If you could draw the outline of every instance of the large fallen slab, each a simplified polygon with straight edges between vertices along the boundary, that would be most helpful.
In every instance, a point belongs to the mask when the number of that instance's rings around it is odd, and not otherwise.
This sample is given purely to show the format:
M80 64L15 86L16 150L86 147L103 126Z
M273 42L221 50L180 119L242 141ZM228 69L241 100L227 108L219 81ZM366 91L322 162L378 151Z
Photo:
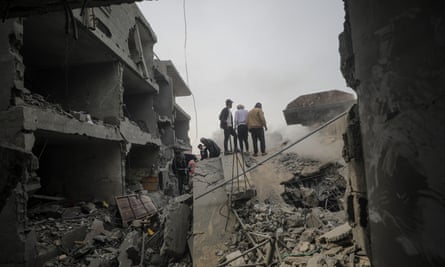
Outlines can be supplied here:
M227 195L224 187L221 187L211 193L200 198L194 200L193 211L193 259L193 266L216 266L220 257L215 253L225 248L224 244L230 237L229 233L234 230L235 219L233 215L227 219L228 212L227 207ZM193 179L193 189L195 197L204 193L217 183L224 181L221 162L220 158L215 158L204 160L197 163L196 175Z
M181 258L185 252L187 241L187 234L189 229L190 223L190 217L191 213L188 205L176 202L174 202L168 206L167 209L166 219L164 231L164 241L163 245L161 249L161 255L165 255L169 257L177 258Z

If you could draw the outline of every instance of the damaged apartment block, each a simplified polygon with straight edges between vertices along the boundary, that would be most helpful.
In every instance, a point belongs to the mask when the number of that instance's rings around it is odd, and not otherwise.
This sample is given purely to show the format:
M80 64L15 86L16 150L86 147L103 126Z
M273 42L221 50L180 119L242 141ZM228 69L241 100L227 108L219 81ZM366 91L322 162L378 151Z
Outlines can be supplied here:
M158 39L135 4L116 5L42 14L32 14L24 18L11 18L0 24L0 134L1 175L0 237L6 245L0 253L0 263L26 264L33 261L36 254L35 248L36 236L32 227L28 227L27 218L28 201L36 195L61 198L71 201L105 201L114 204L114 197L139 189L146 189L147 179L162 179L161 187L171 184L168 178L168 171L174 148L191 149L188 133L190 117L175 101L175 97L191 95L190 91L171 61L153 60L153 47ZM159 190L155 182L150 190ZM68 17L72 17L73 23L67 23ZM67 29L77 35L67 34Z

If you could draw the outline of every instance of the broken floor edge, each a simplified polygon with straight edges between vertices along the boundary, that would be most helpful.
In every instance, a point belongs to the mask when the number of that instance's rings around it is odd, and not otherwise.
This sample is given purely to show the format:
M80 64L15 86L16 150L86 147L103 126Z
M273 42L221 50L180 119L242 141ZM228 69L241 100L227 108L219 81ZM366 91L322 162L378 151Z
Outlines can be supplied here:
M82 122L73 118L69 118L65 115L59 114L51 110L45 110L37 107L25 106L17 106L5 111L0 111L0 117L12 116L15 120L10 120L10 125L4 125L3 131L6 132L10 129L16 130L18 132L23 130L28 131L44 130L69 135L78 135L111 141L124 141L133 144L147 145L152 144L158 146L162 145L160 138L153 138L150 134L140 130L137 126L133 125L128 121L120 121L120 126L95 124L90 122ZM19 122L16 120L22 120Z

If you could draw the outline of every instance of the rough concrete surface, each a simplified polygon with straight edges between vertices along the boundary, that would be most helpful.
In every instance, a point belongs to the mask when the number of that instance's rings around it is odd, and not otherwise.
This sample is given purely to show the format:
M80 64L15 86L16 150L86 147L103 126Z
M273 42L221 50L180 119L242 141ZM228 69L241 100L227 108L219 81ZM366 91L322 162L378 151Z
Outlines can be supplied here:
M193 234L194 238L193 243L193 266L213 266L217 265L219 257L216 253L217 249L224 249L224 244L229 237L228 234L233 228L235 220L233 216L230 216L226 227L228 211L226 207L227 201L227 196L224 187L222 187L199 199L194 199L193 219ZM193 185L194 195L197 196L212 188L213 184L224 181L224 177L222 171L221 158L213 158L197 162L196 176L193 179Z
M369 202L369 215L372 257L374 266L441 266L445 264L445 251L437 246L445 240L445 231L440 231L445 221L445 216L443 172L440 167L445 160L445 140L443 136L445 125L444 87L445 29L443 22L445 18L443 6L440 1L427 1L417 0L408 2L392 1L353 1L345 0L346 19L341 48L343 73L347 81L357 93L359 101L359 110L364 157L367 191Z

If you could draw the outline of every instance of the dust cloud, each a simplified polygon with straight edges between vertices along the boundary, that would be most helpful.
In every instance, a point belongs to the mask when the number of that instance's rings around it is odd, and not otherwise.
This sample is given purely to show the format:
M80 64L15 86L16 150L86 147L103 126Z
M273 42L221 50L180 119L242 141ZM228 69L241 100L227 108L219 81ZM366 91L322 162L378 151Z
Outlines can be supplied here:
M342 136L343 130L337 126L333 125L309 137L286 151L296 153L301 156L317 160L323 162L338 161L342 161L342 155L343 143ZM294 125L286 126L284 125L275 129L271 129L265 132L266 144L266 149L269 154L276 152L309 133L317 127L310 128L299 125ZM223 130L214 131L211 137L221 148L223 150ZM249 151L253 152L252 140L249 133Z
M287 150L287 152L291 152L296 153L301 156L311 158L322 162L337 161L342 160L342 152L343 146L342 133L328 128L309 137ZM266 145L270 148L278 151L279 148L284 148L312 131L313 129L299 125L293 125L289 126L284 126L276 130L266 133Z

